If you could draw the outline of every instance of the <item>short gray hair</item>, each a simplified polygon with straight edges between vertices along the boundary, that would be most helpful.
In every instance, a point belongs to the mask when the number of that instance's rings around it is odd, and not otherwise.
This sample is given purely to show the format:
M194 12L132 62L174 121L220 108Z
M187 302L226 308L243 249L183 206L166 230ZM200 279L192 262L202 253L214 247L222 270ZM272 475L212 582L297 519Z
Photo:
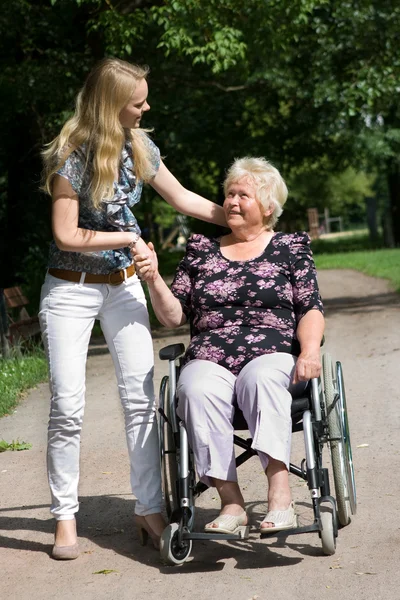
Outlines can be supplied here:
M288 194L288 190L284 180L277 169L263 157L256 158L250 157L239 158L235 160L227 172L223 185L225 194L232 183L235 183L244 178L248 178L255 184L256 190L256 196L265 209L273 207L273 212L268 220L268 230L274 227L283 211L283 207L287 199Z

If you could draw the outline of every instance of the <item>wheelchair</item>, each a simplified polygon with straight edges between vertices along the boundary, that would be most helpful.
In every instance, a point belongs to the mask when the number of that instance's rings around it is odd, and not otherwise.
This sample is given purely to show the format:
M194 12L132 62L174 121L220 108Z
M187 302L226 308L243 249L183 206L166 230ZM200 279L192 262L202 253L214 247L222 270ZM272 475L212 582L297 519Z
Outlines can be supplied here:
M293 432L303 431L305 452L305 457L299 466L290 463L290 472L305 481L309 489L314 517L312 524L278 532L259 533L260 538L316 532L321 540L323 555L335 554L338 529L348 525L357 508L355 480L342 367L340 362L334 363L329 353L325 352L322 357L322 370L320 378L310 380L303 396L292 398L291 415ZM181 565L189 558L194 540L239 540L248 538L250 527L243 527L239 533L234 534L195 532L194 527L195 499L209 487L197 481L193 454L189 446L186 428L176 415L176 386L185 349L184 344L173 344L159 350L160 360L169 360L169 374L163 377L160 387L158 425L163 488L164 496L169 522L161 537L160 552L162 561L169 565ZM237 467L258 453L251 448L252 439L246 440L234 434L234 444L244 450L236 459ZM323 448L329 446L336 498L331 495L328 469L322 465ZM240 410L236 408L233 424L234 431L247 430L247 424Z

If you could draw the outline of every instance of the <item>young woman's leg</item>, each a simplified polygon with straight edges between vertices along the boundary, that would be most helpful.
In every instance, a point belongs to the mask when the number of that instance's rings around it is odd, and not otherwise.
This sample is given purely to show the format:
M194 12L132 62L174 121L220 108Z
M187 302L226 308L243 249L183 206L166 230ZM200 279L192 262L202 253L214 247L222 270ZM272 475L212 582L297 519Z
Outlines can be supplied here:
M132 490L137 499L135 513L142 516L160 513L162 508L161 475L153 383L154 358L153 348L145 297L141 284L137 277L133 276L120 286L108 286L108 295L101 310L99 317L104 334L113 359L117 377L119 393L124 413L125 425L130 462Z
M47 275L42 290L41 304L39 315L43 339L49 363L51 402L48 432L48 474L52 500L51 511L58 521L73 520L78 508L78 493L80 434L85 402L85 370L89 340L95 317L103 300L99 286L87 286L61 280ZM70 545L76 537L75 524L68 526L57 526L55 542L59 545ZM67 542L66 537L65 531L69 531Z

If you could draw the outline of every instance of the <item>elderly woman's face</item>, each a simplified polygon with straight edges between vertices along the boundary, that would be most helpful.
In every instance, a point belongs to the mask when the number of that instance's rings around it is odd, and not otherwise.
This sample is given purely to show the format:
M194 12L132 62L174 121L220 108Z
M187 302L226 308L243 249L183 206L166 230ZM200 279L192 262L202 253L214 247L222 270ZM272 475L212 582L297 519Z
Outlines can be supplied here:
M264 216L270 214L256 197L256 188L254 183L250 179L244 178L236 182L232 183L228 188L223 207L228 225L232 229L245 226L251 227L256 226L262 226L264 222Z

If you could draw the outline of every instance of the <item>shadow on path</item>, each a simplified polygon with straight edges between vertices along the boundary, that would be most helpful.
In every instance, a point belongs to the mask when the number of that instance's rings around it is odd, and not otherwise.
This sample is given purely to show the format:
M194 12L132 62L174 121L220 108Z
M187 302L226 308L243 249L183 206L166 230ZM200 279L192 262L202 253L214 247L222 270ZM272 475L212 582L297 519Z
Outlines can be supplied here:
M259 503L248 503L246 507L252 524L250 538L239 542L199 541L194 542L190 560L178 568L165 566L161 564L158 554L150 544L146 547L141 546L134 530L133 519L135 501L130 497L108 495L80 497L80 510L77 516L79 537L83 553L85 550L85 539L101 548L110 550L143 564L153 566L161 573L170 574L217 571L224 569L224 560L235 559L237 569L254 569L293 565L302 561L304 556L321 556L322 552L316 535L315 546L301 542L302 536L293 536L288 544L286 536L265 541L258 538L258 526L263 516L262 509L258 507ZM27 505L0 509L0 547L12 549L44 553L50 555L52 545L5 535L5 532L22 531L41 532L52 535L54 530L54 518L44 519L23 516L36 510L48 507L48 505ZM196 530L201 531L205 523L215 517L216 509L196 508ZM295 554L289 557L279 552L282 547L289 547ZM86 552L96 551L91 547ZM19 511L22 516L14 516ZM11 517L6 513L15 513Z
M374 294L362 297L346 296L334 298L323 299L324 306L328 317L336 313L345 312L351 314L373 312L379 311L383 306L386 309L394 308L396 309L400 308L400 294L393 292L389 292L382 294Z

